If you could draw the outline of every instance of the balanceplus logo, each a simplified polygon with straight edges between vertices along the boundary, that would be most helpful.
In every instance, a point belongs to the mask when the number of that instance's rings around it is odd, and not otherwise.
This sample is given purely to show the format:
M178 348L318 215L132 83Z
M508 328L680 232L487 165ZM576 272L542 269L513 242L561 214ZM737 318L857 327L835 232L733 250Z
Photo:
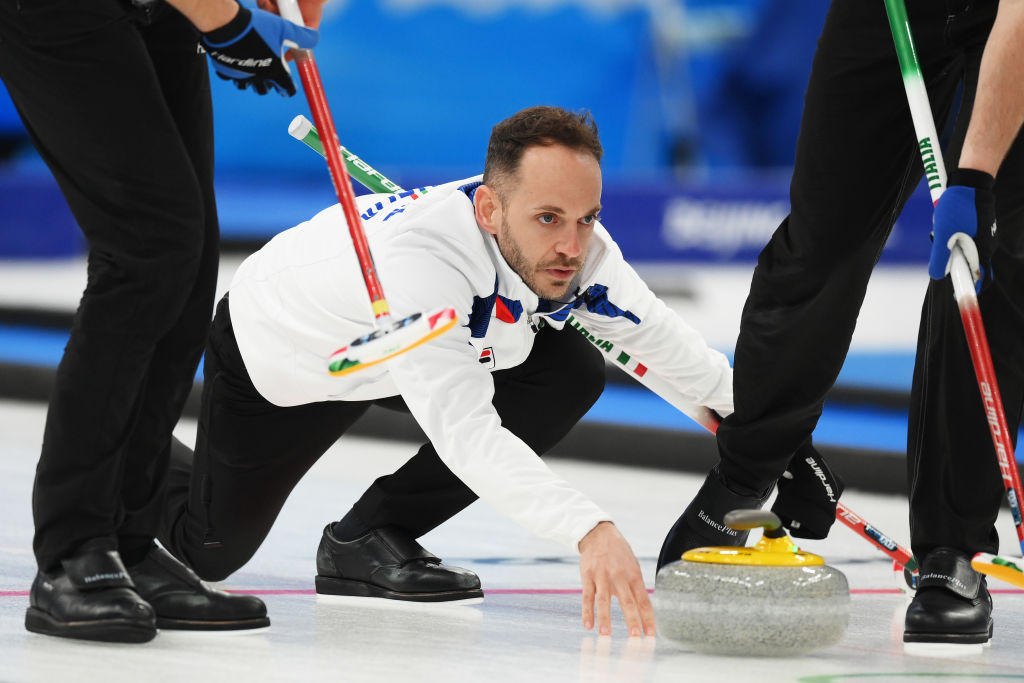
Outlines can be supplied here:
M698 513L699 518L707 524L718 531L734 537L738 535L737 531L723 524L713 520L701 509Z
M927 573L920 576L919 581L919 585L923 585L924 581L933 582L954 586L964 593L969 589L964 582L956 577L939 573Z
M100 573L84 577L83 578L83 583L90 584L98 581L109 580L127 579L128 575L124 572L118 571L119 572L104 573Z

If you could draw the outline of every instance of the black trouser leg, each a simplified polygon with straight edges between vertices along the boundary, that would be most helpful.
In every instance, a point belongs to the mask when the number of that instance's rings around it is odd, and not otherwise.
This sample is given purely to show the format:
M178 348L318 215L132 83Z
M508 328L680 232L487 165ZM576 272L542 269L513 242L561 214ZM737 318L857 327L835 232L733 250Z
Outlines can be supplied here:
M207 580L222 579L243 565L259 547L292 489L313 464L367 409L371 403L334 401L284 408L269 403L253 388L235 342L225 299L218 306L206 350L203 400L194 460L185 448L177 448L168 483L165 513L159 538L165 546ZM540 452L548 451L581 418L601 393L604 380L604 359L578 332L547 330L540 332L532 354L522 366L496 373L495 403L506 425ZM442 463L430 447L425 447L394 474L378 479L356 505L371 527L398 525L419 537L477 499Z
M241 567L260 546L293 488L315 462L369 407L369 402L330 401L291 407L274 406L259 395L246 372L232 330L226 298L218 304L205 355L203 399L193 463L174 462L167 484L167 500L159 538L166 548L207 580L220 580Z
M196 159L208 153L190 147L199 131L209 131L209 107L192 110L190 130L182 131L185 103L174 103L160 78L169 67L150 56L144 31L131 20L128 3L110 0L82 3L59 0L47 3L0 1L0 73L38 151L53 172L89 245L87 283L53 389L33 496L36 531L34 546L40 568L48 572L88 540L92 546L116 549L118 527L126 513L121 491L130 489L143 499L159 489L160 461L126 467L129 447L139 426L165 432L139 441L138 458L158 457L158 453L144 453L143 440L165 446L181 403L177 398L191 381L202 332L190 307L198 277L209 277L209 262L203 265L211 223L208 181L197 170ZM178 66L178 78L199 85L206 72L202 55L192 54ZM168 31L195 36L193 28L179 19ZM185 315L194 331L179 332ZM167 9L162 20L173 21L177 14ZM162 367L153 374L154 358ZM200 88L192 97L206 97Z
M827 391L834 385L847 353L868 280L897 215L922 174L912 123L882 2L834 1L818 44L807 91L791 188L791 212L760 255L742 316L734 363L735 413L724 419L717 436L721 459L720 471L738 493L758 494L774 483L795 451L809 440L819 418ZM957 85L956 58L943 52L946 9L924 2L911 3L910 17L922 19L917 36L933 106L940 123L948 115Z
M560 331L547 327L538 332L532 352L526 361L518 367L493 373L495 388L493 403L505 427L520 438L539 454L544 454L560 441L591 407L603 391L605 372L604 357L583 336L570 329ZM442 463L432 445L427 443L395 473L378 478L354 505L353 510L361 522L371 529L391 525L401 527L415 537L423 535L474 502L478 497Z
M170 110L190 156L203 195L204 231L198 272L182 312L173 327L156 343L141 404L139 419L126 450L126 470L122 490L125 518L118 531L120 552L126 563L143 554L156 534L163 506L163 490L170 446L170 434L179 417L190 390L210 325L219 263L219 230L213 184L213 116L206 59L195 58L197 33L183 17L175 13L165 20L142 30Z
M922 559L937 547L951 547L970 555L976 552L998 552L999 544L995 521L1005 492L960 315L948 279L930 284L923 308L912 392L908 440L908 472L912 550ZM1010 434L1015 444L1024 400L1024 187L1024 138L1019 137L997 177L997 249L992 260L996 279L978 298Z

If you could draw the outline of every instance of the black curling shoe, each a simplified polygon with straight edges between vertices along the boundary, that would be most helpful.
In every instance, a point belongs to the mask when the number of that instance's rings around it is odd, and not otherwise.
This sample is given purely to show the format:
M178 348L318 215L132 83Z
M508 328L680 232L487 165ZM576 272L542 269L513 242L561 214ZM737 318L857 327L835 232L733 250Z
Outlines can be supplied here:
M987 588L985 577L972 568L967 554L952 548L937 548L925 557L921 566L919 583L915 597L907 609L905 620L904 643L985 644L991 639L993 627L992 613L992 600Z
M32 632L61 637L110 642L140 643L152 640L156 634L154 610L135 590L133 583L118 554L113 551L88 551L63 561L62 570L52 573L38 573L32 585L30 593L30 606L26 611L25 628Z
M680 560L685 551L695 548L709 546L744 546L750 532L731 529L724 522L725 515L734 509L760 509L772 491L771 487L760 496L739 495L730 489L716 467L709 472L701 488L667 534L660 552L657 564L659 570L667 564Z
M323 595L369 597L421 602L460 602L466 604L480 602L483 597L479 579L476 574L466 569L444 565L441 560L427 551L405 532L395 527L384 527L373 530L351 541L342 541L335 537L330 523L325 529L316 555L317 573L315 584L317 593Z
M158 546L153 545L146 557L128 570L139 594L152 606L156 616L156 627L162 629L214 631L249 630L268 627L270 623L264 602L255 596L231 594L211 587L200 579L195 573Z

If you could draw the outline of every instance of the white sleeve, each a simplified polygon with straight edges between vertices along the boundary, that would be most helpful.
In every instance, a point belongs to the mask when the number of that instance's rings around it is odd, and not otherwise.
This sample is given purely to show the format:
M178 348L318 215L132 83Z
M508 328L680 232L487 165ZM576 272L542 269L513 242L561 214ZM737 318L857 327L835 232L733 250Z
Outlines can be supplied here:
M611 518L583 494L555 475L529 446L502 426L500 418L492 404L494 385L490 372L480 366L469 342L469 331L462 318L458 327L441 337L397 357L389 362L389 370L410 411L435 447L441 460L472 490L501 513L539 536L554 540L578 552L578 542L601 521ZM469 299L465 281L443 283L432 277L430 288L419 288L422 294L418 303L425 308L441 305L447 295L448 305L467 306L455 298ZM447 270L454 281L458 277L453 269L441 266L431 271L442 273Z
M633 377L691 417L704 422L687 408L691 406L706 407L724 416L733 413L732 370L727 357L709 346L703 336L654 295L630 265L626 263L616 245L611 241L595 274L595 282L607 286L610 302L639 319L639 324L622 315L612 317L582 306L573 313L594 337L612 341L630 357L633 367L639 362L647 369L643 375L633 373Z

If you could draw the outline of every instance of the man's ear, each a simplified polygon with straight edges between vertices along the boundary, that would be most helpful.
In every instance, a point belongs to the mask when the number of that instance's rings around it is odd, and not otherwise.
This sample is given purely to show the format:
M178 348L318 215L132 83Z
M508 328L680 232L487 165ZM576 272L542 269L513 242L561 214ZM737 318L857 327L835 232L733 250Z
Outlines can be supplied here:
M474 194L474 204L476 221L481 228L493 235L497 235L501 220L501 204L495 190L487 185L479 185Z

